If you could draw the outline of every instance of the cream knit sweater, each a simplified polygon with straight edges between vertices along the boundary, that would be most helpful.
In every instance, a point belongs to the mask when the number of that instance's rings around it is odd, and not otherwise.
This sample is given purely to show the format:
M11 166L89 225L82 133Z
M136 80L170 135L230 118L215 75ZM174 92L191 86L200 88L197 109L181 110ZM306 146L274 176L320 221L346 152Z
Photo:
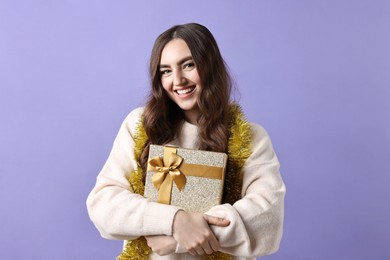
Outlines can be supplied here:
M242 192L242 198L232 205L224 204L211 208L206 214L223 218L229 219L231 223L228 227L221 227L211 226L222 247L222 251L235 255L235 259L254 259L254 257L270 254L278 250L282 234L284 207L285 186L279 172L279 162L273 150L271 142L265 130L259 125L251 124L253 139L253 152L246 162L241 173L243 181ZM136 166L133 154L135 127L141 116L144 108L137 108L130 113L124 121L114 142L112 150L103 168L97 178L96 184L87 199L87 207L91 219L103 237L108 239L131 240L140 236L157 235L172 235L172 226L174 217L179 208L149 201L142 196L134 193L129 185L127 178L130 173ZM196 149L198 127L187 122L183 125L180 137L169 144L180 147L191 149ZM150 259L203 259L186 253L177 253L164 257L153 254ZM179 246L177 252L181 252Z

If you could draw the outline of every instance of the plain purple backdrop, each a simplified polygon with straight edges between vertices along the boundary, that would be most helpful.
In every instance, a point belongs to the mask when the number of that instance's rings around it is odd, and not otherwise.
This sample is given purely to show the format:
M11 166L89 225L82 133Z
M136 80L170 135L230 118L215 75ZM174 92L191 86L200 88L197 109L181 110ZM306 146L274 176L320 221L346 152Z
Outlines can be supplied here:
M155 1L97 1L1 0L0 6L0 259L15 260L24 259L45 260L92 259L99 260L114 259L121 248L122 242L102 239L88 218L85 201L108 154L121 122L130 110L142 104L148 90L147 65L152 45L157 35L174 24L196 22L204 24L212 31L231 70L239 90L238 97L250 121L260 123L268 130L282 165L281 171L287 186L284 235L279 252L263 259L283 260L340 259L390 259L390 1L371 0L289 1Z

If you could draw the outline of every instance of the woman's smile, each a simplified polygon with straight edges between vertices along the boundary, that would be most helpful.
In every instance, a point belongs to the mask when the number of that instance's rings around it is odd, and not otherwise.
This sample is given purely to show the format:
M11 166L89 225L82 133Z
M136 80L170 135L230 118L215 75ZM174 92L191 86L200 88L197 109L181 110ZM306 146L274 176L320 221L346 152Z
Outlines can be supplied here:
M190 87L186 88L175 90L176 93L183 98L186 97L188 97L190 93L191 94L192 94L195 88L196 87Z

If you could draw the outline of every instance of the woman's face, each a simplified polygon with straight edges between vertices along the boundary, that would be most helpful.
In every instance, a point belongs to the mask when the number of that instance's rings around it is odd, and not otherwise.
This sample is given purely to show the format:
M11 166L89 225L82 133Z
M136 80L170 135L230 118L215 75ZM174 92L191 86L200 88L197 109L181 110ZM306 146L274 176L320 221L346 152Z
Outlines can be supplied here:
M170 98L183 110L187 120L191 123L195 124L199 115L199 109L197 102L200 97L201 89L202 89L201 82L198 72L192 57L191 52L184 40L180 39L174 39L166 44L162 52L160 62L160 72L162 85Z

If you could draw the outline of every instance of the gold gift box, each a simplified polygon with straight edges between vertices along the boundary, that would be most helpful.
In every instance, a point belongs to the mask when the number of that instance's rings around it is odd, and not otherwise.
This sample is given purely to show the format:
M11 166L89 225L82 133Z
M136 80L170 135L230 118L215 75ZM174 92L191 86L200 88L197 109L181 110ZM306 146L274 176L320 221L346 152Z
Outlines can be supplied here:
M167 146L150 145L148 165L145 184L145 189L144 196L152 201L168 204L180 207L188 211L195 212L205 212L212 207L221 203L222 199L224 179L227 160L227 155L223 153L207 151L186 149Z

